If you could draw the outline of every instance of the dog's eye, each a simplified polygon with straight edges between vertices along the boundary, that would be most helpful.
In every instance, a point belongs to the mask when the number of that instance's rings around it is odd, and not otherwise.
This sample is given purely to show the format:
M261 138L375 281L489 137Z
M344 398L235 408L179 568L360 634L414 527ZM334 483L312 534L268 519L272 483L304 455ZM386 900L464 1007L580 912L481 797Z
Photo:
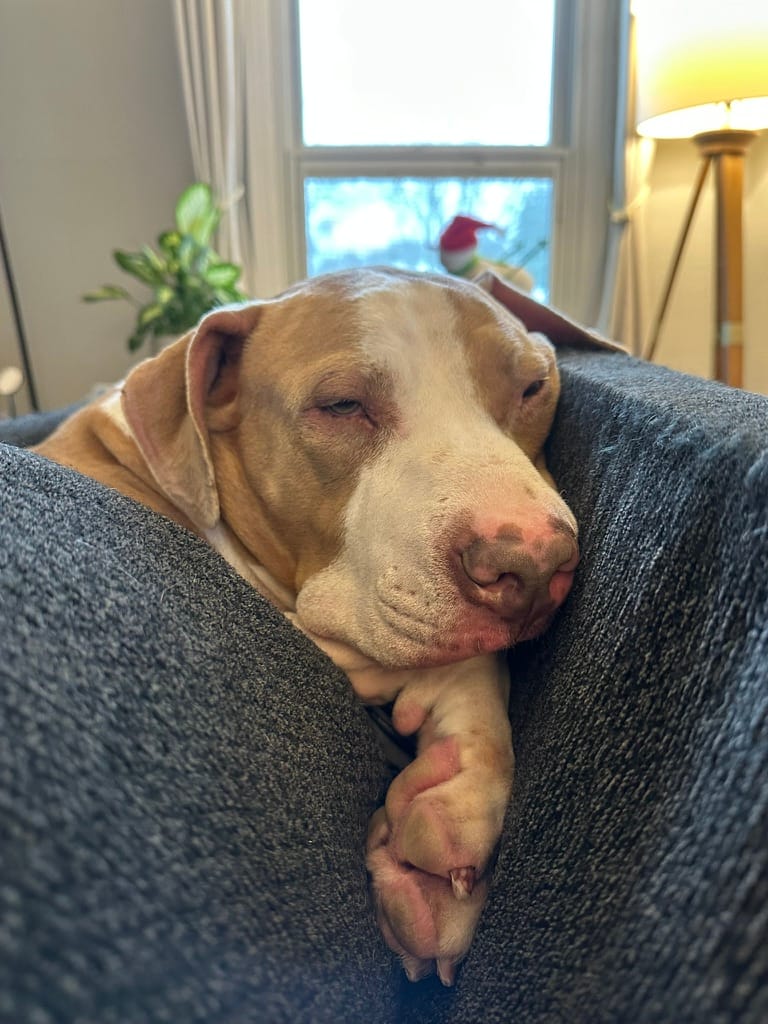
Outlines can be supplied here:
M536 395L544 388L547 378L534 381L526 387L522 394L523 401L529 399Z
M349 399L344 399L322 406L323 410L335 416L344 417L349 417L363 410L360 401Z

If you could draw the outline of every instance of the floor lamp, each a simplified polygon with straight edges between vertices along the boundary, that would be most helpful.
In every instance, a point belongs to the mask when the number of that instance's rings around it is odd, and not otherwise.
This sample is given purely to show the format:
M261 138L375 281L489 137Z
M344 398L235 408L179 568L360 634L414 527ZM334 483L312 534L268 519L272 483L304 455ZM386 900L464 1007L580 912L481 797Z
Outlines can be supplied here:
M37 412L39 407L29 355L28 346L14 277L2 217L0 213L0 262L2 262L16 332L19 351L23 366L32 410ZM10 407L15 415L15 395L21 384L14 376L14 371L19 372L14 366L4 371L0 383L0 394L10 399ZM8 383L8 387L3 386Z
M768 126L768 4L763 0L700 0L693 6L680 0L633 0L636 88L637 133L657 139L692 138L702 155L690 202L652 326L646 356L654 356L681 259L708 172L713 169L716 212L716 319L714 337L714 369L717 379L739 388L743 381L743 253L742 220L744 162L746 151L758 131Z

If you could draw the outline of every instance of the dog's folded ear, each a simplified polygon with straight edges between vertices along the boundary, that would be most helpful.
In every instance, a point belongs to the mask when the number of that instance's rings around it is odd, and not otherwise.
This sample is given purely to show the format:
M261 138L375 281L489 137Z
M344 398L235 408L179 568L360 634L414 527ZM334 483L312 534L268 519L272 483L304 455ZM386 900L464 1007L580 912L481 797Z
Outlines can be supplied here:
M553 344L600 349L621 352L626 352L623 346L602 336L597 332L581 325L553 308L538 302L526 293L521 291L491 271L486 271L474 279L475 283L489 293L523 323L529 332L542 332Z
M257 324L262 308L257 302L246 305L217 309L204 316L198 326L152 359L143 360L127 377L122 387L122 409L133 437L160 490L203 532L218 523L220 511L215 473L210 451L209 434L211 430L225 430L236 426L238 414L237 398L240 363L245 341Z

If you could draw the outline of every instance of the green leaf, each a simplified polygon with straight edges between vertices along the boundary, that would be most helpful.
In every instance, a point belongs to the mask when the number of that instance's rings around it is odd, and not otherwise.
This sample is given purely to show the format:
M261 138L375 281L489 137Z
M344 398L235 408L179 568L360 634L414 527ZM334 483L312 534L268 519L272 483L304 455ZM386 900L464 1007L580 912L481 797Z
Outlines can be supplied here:
M144 252L132 253L116 249L113 254L115 260L123 270L145 283L150 284L158 284L163 282L163 276L155 267Z
M129 292L122 287L111 285L105 285L97 290L87 293L82 296L83 301L91 303L108 300L123 299L131 300L132 298Z
M171 286L166 284L155 289L155 300L161 305L166 308L173 302L176 293L174 288Z
M165 231L158 236L158 245L166 256L174 256L177 254L179 245L181 241L181 233L175 231Z
M178 200L175 213L178 230L183 234L191 235L195 240L204 244L209 240L218 223L219 213L215 206L211 189L209 184L198 182L185 189Z
M205 244L209 243L219 223L221 214L219 210L215 208L198 224L196 232L194 232L196 238L201 244Z
M225 288L233 286L240 276L241 270L237 265L226 262L222 262L208 267L204 273L204 277L207 282L215 288Z
M145 305L140 311L138 317L138 323L141 328L146 328L162 317L164 313L164 306L156 303Z
M218 289L214 292L217 305L227 305L244 301L245 297L239 290L232 288Z
M180 267L185 270L189 270L197 254L198 247L194 239L189 234L184 234L180 240L177 254Z
M164 277L167 271L167 262L160 258L150 246L143 245L141 252L145 259L148 266L150 266L160 277Z
M194 257L191 263L191 272L205 281L206 275L206 271L214 256L213 250L205 245L196 245L196 249Z
M128 347L131 352L135 351L143 345L148 331L136 330L131 336L128 341Z

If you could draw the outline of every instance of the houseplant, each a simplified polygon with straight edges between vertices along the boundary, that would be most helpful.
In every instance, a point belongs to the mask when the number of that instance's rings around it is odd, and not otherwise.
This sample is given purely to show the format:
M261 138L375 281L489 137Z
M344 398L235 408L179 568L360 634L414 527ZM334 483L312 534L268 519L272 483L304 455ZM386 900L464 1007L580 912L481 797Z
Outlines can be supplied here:
M136 351L149 340L151 350L157 351L160 338L178 335L194 327L202 315L215 306L243 300L244 296L237 287L242 268L220 258L209 243L221 217L220 207L215 202L209 185L198 182L185 189L177 200L175 211L175 228L160 233L156 250L145 244L138 253L115 249L113 256L119 267L151 290L151 297L145 301L138 300L123 286L108 284L83 296L84 301L127 300L137 306L136 326L127 343L130 351Z

